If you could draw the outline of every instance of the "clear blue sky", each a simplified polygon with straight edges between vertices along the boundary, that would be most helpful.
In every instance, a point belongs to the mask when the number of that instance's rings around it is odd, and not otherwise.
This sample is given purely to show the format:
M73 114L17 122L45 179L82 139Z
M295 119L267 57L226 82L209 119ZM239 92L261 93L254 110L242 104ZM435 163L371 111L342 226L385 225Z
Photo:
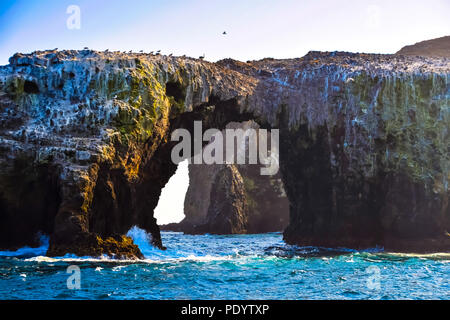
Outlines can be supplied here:
M81 49L86 46L98 50L142 50L149 51L161 49L163 54L187 55L195 57L205 54L207 60L213 61L229 57L245 61L264 57L285 58L302 56L311 50L393 53L405 45L450 34L450 0L302 0L173 0L53 0L0 0L0 65L7 64L8 58L16 52L30 52L43 49ZM155 212L159 223L178 221L183 217L183 202L188 183L188 170L185 162L163 191L160 202ZM81 10L81 29L69 30L66 26L67 15L66 10L69 5L78 5ZM224 30L228 35L221 35Z
M271 57L281 58L302 56L310 50L337 50L393 53L406 44L450 34L450 0L388 0L342 0L338 1L324 0L223 0L219 1L179 0L120 0L53 0L1 0L0 5L0 64L6 64L9 57L16 52L30 52L37 49L70 48L80 49L86 46L93 49L128 50L144 50L148 51L161 49L163 53L185 54L196 57L205 54L207 60L213 61L227 57L243 60ZM70 30L66 27L67 7L74 4L81 8L81 30ZM227 31L227 36L222 35L222 31Z

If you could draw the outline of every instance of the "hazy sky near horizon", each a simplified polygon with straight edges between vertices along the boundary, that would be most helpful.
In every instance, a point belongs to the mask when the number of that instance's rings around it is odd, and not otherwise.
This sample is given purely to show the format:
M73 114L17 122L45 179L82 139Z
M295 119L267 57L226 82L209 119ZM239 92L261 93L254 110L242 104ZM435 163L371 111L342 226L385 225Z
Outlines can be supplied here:
M85 47L98 50L149 51L161 50L163 54L186 55L196 57L205 54L206 60L213 61L229 57L244 61L267 57L280 58L301 57L311 50L364 52L371 53L394 53L406 45L450 34L450 0L369 0L230 0L224 1L202 0L129 0L125 1L109 0L0 0L0 65L7 64L10 56L17 52L29 52L46 49L81 49ZM160 203L155 211L159 223L178 221L183 217L183 202L188 183L187 164L182 165L163 191ZM68 29L66 22L70 15L66 11L71 4L80 7L80 29Z
M430 0L426 1L412 0L343 0L339 1L325 0L229 0L225 1L187 0L129 0L125 1L103 0L16 0L2 0L0 6L0 65L7 64L8 58L16 52L31 52L38 49L80 49L84 47L100 50L161 50L164 54L187 55L195 57L205 54L207 60L213 61L229 57L241 60L258 59L266 57L283 58L304 56L310 50L394 53L405 45L450 34L450 0ZM81 28L69 30L65 24L69 16L66 12L68 5L78 5L81 11Z

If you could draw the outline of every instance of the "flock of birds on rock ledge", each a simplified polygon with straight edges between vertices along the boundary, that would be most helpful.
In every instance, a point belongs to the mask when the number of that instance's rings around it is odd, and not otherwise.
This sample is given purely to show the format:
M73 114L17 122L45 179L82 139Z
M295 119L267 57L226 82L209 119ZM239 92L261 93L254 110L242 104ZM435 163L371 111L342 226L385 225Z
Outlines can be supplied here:
M161 54L161 50L157 50L156 53L153 51L149 52L150 55L159 55ZM205 54L204 54L197 59L203 60L205 58ZM223 31L222 35L227 35L227 32L225 31ZM89 48L88 47L84 47L83 50L89 50ZM171 53L167 56L171 57L174 55ZM139 53L144 53L144 50L140 50ZM51 51L56 51L59 49L57 48L56 48ZM131 50L127 53L133 53L133 51ZM109 49L106 49L105 52L109 52ZM123 53L126 53L126 51L123 51ZM186 57L184 54L182 57Z

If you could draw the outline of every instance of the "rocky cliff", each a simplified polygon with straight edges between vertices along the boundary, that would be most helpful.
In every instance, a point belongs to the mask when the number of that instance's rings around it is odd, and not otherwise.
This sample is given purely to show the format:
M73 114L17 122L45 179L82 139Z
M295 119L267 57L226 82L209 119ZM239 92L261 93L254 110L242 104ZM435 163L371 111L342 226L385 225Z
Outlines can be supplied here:
M445 57L450 58L450 36L447 36L439 38L420 42L413 45L405 46L395 54L403 55L422 56L441 57Z
M232 60L223 60L215 64L190 58L82 50L78 51L44 51L12 56L9 65L0 68L0 247L7 248L36 244L37 232L51 234L49 255L61 255L68 252L83 255L141 256L139 250L124 234L135 224L151 233L153 245L163 247L153 213L162 188L177 168L170 160L170 133L177 128L193 129L193 120L203 120L203 129L212 128L223 129L228 122L253 119L265 128L280 128L280 170L290 204L290 223L284 234L286 242L302 245L346 246L358 248L379 245L391 250L435 251L450 250L449 165L450 59L313 51L303 58L283 60L267 59L245 63Z
M244 182L235 165L224 165L220 167L212 182L210 197L210 201L205 219L191 230L194 233L229 234L234 234L247 233L248 227L248 208L247 199L244 187Z

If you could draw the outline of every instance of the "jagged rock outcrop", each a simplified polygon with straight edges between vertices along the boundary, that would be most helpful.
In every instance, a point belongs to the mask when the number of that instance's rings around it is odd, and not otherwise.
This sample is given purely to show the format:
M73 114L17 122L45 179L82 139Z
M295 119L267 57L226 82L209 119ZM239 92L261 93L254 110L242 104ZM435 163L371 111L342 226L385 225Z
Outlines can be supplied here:
M223 129L228 122L254 120L264 127L280 128L280 170L290 205L290 222L284 234L286 242L303 245L347 246L357 248L380 245L389 250L418 251L450 251L449 152L450 59L443 58L312 52L303 58L282 60L266 59L245 63L229 60L212 63L188 58L82 50L78 51L47 51L14 55L7 66L0 68L0 248L10 248L35 243L35 234L39 231L52 235L48 255L60 255L68 252L83 255L139 256L129 239L122 236L135 224L152 234L152 243L163 247L153 212L162 188L177 168L170 160L170 133L177 128L193 129L193 120L203 120L203 129L214 128Z
M279 174L272 176L264 176L260 175L260 167L253 165L237 165L232 165L242 177L248 212L248 222L247 233L263 233L268 232L283 231L287 225L289 220L289 203ZM221 167L226 165L190 165L189 169L190 185L186 194L185 205L185 213L186 217L179 223L162 226L160 227L165 230L180 231L187 233L198 233L195 228L199 225L205 223L210 203L210 195L213 183Z
M200 224L196 226L192 229L192 233L230 234L234 234L247 233L248 225L248 212L247 199L243 180L235 165L222 165L215 176L211 187L210 202L205 220Z
M246 200L246 204L248 208L248 226L246 229L247 233L263 233L268 232L283 231L287 225L289 220L289 204L281 179L280 173L273 175L261 175L260 171L261 165L233 164L232 166L238 171L244 182L244 188ZM180 231L187 233L200 233L199 226L206 223L207 215L210 204L210 195L212 191L212 185L219 171L226 165L216 164L211 165L203 164L189 164L189 187L186 194L184 206L185 218L179 223L173 223L159 227L163 230ZM241 123L231 123L226 126L227 129L235 129L239 128L244 130L251 129L258 130L258 125L252 121ZM248 144L243 148L248 162ZM225 129L222 132L225 138ZM226 186L221 186L221 188L226 188Z
M409 45L404 47L395 54L403 55L422 56L441 57L445 57L450 58L450 36L446 36L444 37L438 38L430 40L419 42L413 45Z

